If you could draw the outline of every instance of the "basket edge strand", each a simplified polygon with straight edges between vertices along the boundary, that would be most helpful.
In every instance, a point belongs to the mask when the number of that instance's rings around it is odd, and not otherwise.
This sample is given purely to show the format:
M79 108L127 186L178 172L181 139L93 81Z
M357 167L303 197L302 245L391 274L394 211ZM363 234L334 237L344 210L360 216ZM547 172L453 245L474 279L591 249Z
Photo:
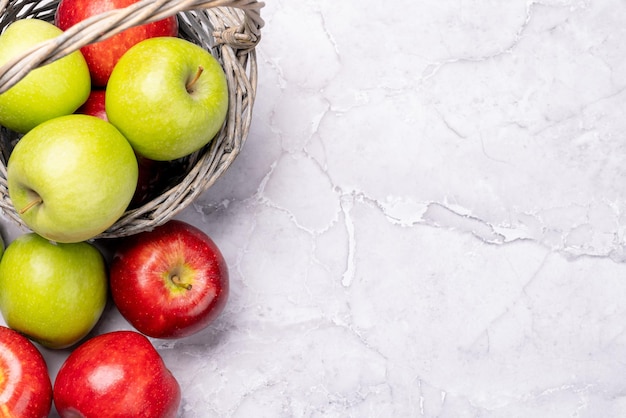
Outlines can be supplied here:
M165 0L157 2L153 0L142 0L125 8L110 11L94 16L71 28L55 38L42 42L6 63L0 67L0 94L4 93L34 69L63 57L81 48L86 45L106 39L125 29L158 20L184 11L198 9L207 9L217 7L228 7L239 8L245 12L245 19L240 30L248 33L249 37L247 43L256 43L260 38L260 30L265 24L259 12L265 4L256 0Z

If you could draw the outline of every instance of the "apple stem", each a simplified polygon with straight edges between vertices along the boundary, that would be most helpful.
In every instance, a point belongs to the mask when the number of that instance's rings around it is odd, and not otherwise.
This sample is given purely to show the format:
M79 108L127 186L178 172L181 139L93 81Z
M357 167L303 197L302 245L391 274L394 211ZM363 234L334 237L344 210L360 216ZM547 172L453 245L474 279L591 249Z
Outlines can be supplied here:
M18 212L20 215L23 214L30 209L35 206L39 204L43 203L43 201L41 197L37 197L30 202Z
M177 286L183 288L187 290L191 290L192 289L192 285L187 283L183 283L178 275L175 275L171 276L171 281Z
M201 66L198 66L198 69L193 79L189 81L186 85L186 87L187 91L191 93L193 87L200 77L204 70L205 69Z

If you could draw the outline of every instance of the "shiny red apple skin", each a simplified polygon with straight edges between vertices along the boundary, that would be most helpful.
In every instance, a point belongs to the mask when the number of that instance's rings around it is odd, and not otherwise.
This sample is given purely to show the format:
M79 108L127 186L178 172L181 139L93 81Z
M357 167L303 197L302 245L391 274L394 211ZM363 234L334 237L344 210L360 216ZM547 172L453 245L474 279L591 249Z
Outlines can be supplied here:
M142 40L153 37L164 36L178 36L178 22L176 17L172 16L158 21L130 28L108 39L84 46L81 50L90 70L93 86L105 86L113 68L121 56L131 47ZM54 24L61 29L66 30L78 23L92 16L111 10L124 8L138 2L138 0L60 0L55 15Z
M97 418L129 417L144 418L175 418L181 403L181 392L180 385L150 341L144 336L134 331L122 330L101 334L91 338L74 349L60 367L55 380L53 393L55 406L61 417L66 418L74 417Z
M108 121L105 108L105 90L101 89L92 89L87 99L83 105L77 109L76 113L85 114L95 116L106 121Z
M44 418L49 416L52 404L52 386L46 363L41 353L33 343L21 334L5 326L0 326L0 377L0 417L23 417Z
M209 236L197 227L179 220L171 220L151 230L128 237L115 251L110 266L110 284L113 301L124 318L140 332L151 337L164 339L181 338L196 334L211 324L223 310L228 298L229 286L229 277L227 265L221 251ZM176 284L177 276L180 282Z

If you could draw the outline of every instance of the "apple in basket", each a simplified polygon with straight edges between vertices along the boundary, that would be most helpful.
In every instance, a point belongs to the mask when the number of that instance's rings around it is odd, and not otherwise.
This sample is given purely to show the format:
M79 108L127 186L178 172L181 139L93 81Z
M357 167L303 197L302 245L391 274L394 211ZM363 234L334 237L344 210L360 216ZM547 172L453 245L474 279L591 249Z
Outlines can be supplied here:
M180 220L172 220L151 230L123 239L114 252L109 275L112 298L121 314L139 331L151 337L160 338L178 338L192 335L206 328L219 314L226 304L229 286L227 265L219 249L208 235L196 227Z
M94 86L105 86L115 65L123 54L132 46L144 39L161 36L178 36L178 22L176 16L171 16L158 21L132 27L107 39L87 45L80 49L86 59ZM138 0L60 0L55 15L55 24L64 31L86 19L98 14L112 10L124 8L138 2Z
M223 126L228 110L228 87L225 74L219 62L205 49L184 39L171 37L160 37L145 40L130 48L121 58L113 70L106 89L106 112L110 122L122 132L138 154L153 160L174 160L190 154L208 144Z
M111 124L94 116L73 114L52 119L39 125L24 135L14 148L7 163L7 179L9 196L19 215L27 226L35 232L50 240L60 242L77 242L90 239L104 231L118 220L128 207L137 185L138 169L136 157L130 145L121 133Z
M105 89L92 89L87 99L75 113L84 114L94 116L108 122L105 109Z
M146 337L134 331L113 331L98 335L84 342L72 351L59 369L54 383L53 394L56 409L62 417L126 417L149 418L175 418L181 402L181 391L180 386L173 374L168 370L161 356Z
M52 118L72 113L87 100L91 86L89 71L85 60L79 51L76 51L52 63L33 70L7 91L0 95L0 124L16 132L25 133L37 125ZM0 65L6 64L12 59L24 53L32 47L62 34L61 30L49 22L37 19L20 19L10 24L0 37Z
M181 174L181 165L176 162L154 161L136 154L138 165L138 180L135 192L128 208L130 209L138 207L155 197L157 193L162 192L166 185L167 179L178 178ZM108 121L105 108L105 89L93 89L90 94L88 100L75 112L77 113L90 115L98 117L103 120Z
M0 417L22 417L45 418L49 415L52 403L52 386L46 363L42 355L35 345L21 334L4 326L0 326L0 375L2 379L0 383Z
M48 348L57 349L68 347L83 339L95 325L103 312L107 299L108 286L106 261L98 249L92 244L85 242L65 244L51 242L34 233L28 233L19 236L9 244L0 262L0 310L4 319L9 327L25 335Z

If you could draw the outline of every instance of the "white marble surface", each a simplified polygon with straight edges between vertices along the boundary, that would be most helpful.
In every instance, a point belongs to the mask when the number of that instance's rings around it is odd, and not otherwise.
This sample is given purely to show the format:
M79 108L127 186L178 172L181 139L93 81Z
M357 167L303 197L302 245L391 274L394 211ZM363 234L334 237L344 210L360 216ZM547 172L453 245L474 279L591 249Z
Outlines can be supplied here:
M154 341L184 390L181 417L626 417L626 2L622 0L401 0L390 2L363 0L268 0L263 12L266 23L259 48L260 82L252 129L245 149L228 172L180 216L209 233L222 249L230 267L232 288L228 308L210 330L178 342ZM111 307L97 331L128 327ZM64 352L48 352L53 371Z

